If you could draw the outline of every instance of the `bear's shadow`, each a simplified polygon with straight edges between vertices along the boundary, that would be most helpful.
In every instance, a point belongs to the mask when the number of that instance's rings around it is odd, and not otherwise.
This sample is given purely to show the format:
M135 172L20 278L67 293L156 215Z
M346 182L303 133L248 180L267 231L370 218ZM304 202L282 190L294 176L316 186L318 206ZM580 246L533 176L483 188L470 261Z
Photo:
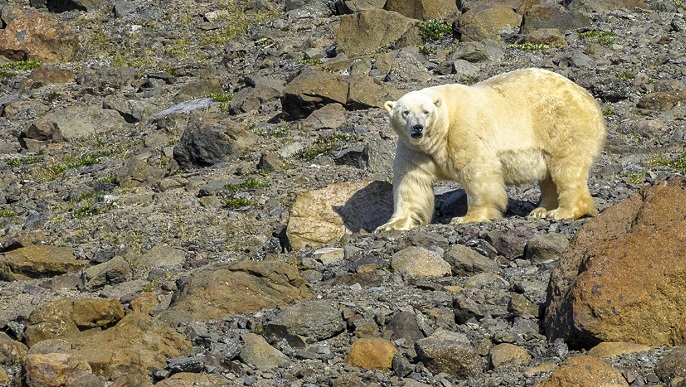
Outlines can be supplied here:
M392 184L382 181L374 181L357 192L341 206L333 206L333 210L338 214L343 221L345 226L350 232L357 233L361 231L373 232L376 228L384 224L391 218L393 211L393 205ZM432 223L448 224L456 217L463 216L467 213L467 198L464 189L456 189L435 195L435 208ZM512 216L527 216L536 206L528 201L509 199L505 217Z

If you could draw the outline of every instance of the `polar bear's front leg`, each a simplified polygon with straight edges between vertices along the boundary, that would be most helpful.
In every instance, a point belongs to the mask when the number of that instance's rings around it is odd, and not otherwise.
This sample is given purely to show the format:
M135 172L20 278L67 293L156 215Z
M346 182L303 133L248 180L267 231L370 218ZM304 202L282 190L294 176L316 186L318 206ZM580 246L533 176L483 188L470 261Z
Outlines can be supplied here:
M456 224L482 222L501 219L507 205L507 195L502 174L497 166L490 166L486 164L477 163L477 164L466 166L461 172L461 183L467 195L468 201L468 210L465 216L453 219L451 223Z
M430 223L434 212L434 204L433 183L435 179L435 166L430 158L424 154L407 148L399 142L394 165L393 191L394 203L394 213L388 222L377 228L375 232L391 230L407 230Z

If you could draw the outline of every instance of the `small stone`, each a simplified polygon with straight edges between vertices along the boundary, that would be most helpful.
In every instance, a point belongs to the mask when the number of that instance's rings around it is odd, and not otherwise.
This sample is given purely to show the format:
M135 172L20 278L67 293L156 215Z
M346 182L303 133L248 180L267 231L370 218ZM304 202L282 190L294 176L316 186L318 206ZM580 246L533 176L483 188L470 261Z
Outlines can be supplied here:
M485 272L494 272L499 269L499 265L493 260L480 254L472 249L462 245L454 245L445 253L445 260L452 265L452 270L455 275L470 275Z
M539 317L541 313L539 305L535 304L530 301L522 294L516 293L512 293L511 296L510 306L510 310L517 316L522 317Z
M344 259L344 248L322 248L314 251L313 254L314 258L321 262L322 264L326 265L334 263L339 262Z
M391 370L394 356L399 352L391 341L381 338L367 337L369 338L361 338L353 342L346 357L346 362L350 364L371 370Z
M271 153L263 153L261 156L259 161L257 165L257 168L263 171L268 172L272 172L284 170L285 166L284 162L280 159L278 155Z
M391 267L398 272L404 275L415 276L440 277L449 276L452 272L450 264L444 260L436 253L424 248L412 246L404 249L394 254L391 258Z
M525 258L535 264L541 264L553 262L559 259L560 256L569 245L569 241L564 235L551 233L551 234L537 236L527 242L525 250Z
M173 372L187 372L198 373L203 371L204 367L203 355L197 355L190 357L184 357L172 359L167 360L167 367Z

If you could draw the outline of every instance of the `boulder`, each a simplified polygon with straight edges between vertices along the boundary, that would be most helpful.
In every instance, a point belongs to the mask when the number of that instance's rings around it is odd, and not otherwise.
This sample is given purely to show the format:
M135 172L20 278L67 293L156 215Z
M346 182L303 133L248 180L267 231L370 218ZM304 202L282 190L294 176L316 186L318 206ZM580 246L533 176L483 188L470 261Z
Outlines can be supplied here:
M510 34L519 32L519 28L522 22L522 15L516 13L510 5L496 2L487 2L483 5L479 4L463 13L458 20L458 33L461 41L478 41L490 39L499 40L503 34Z
M283 366L289 362L289 358L277 349L268 344L266 340L262 336L252 333L248 333L241 336L244 344L239 355L240 359L245 363L250 364L259 369L269 369Z
M100 106L96 105L90 105L86 106L70 106L53 111L47 114L41 118L42 121L53 122L59 129L64 139L71 141L75 141L103 134L122 130L127 124L125 120L116 110L108 109L104 109Z
M370 370L387 370L391 369L394 356L398 353L398 349L391 341L381 338L368 337L358 339L353 342L346 356L346 363Z
M686 232L686 178L674 178L668 181L659 181L652 185L641 189L637 194L607 209L597 217L588 221L579 231L552 274L548 289L549 304L544 321L546 335L551 341L561 337L572 346L589 348L602 341L628 341L651 346L663 346L680 345L686 342L686 324L683 319L683 306L686 302L686 244L683 239Z
M456 1L452 0L388 0L384 7L386 10L396 12L404 16L414 19L425 20L438 19L442 19L446 17L459 14Z
M178 143L174 146L173 155L177 163L184 168L199 167L206 167L237 157L239 153L246 150L255 143L256 137L253 133L245 129L232 119L215 115L203 115L202 118L192 119L183 133Z
M444 258L452 267L452 272L456 275L467 275L467 276L484 272L496 272L499 268L498 263L468 247L462 245L456 244L447 251Z
M559 31L573 30L579 28L591 26L591 20L589 16L577 10L571 10L562 6L558 2L552 1L542 1L534 4L526 11L522 27L522 32L531 35L541 34L543 32L535 32L540 29L556 29Z
M48 354L32 354L27 356L24 363L24 369L26 381L26 385L30 387L39 386L84 386L103 387L107 385L105 378L94 375L89 364L82 356L74 354L56 353L50 353Z
M452 275L451 265L447 262L437 253L422 247L411 246L399 251L391 256L391 266L395 271L408 276L435 277L442 277Z
M593 356L582 355L569 359L560 367L553 371L550 376L534 385L536 387L551 387L564 386L595 387L599 386L614 387L628 387L629 385L619 371L606 362Z
M358 232L363 229L371 232L390 218L393 208L392 185L386 182L376 181L359 181L333 184L321 189L300 194L293 205L287 228L287 235L293 249L299 249L308 245L315 247L327 243L336 242L347 233Z
M418 30L415 26L416 20L406 17L396 12L373 8L364 10L354 14L342 16L339 25L334 27L334 36L338 49L344 52L348 57L375 52L380 48L394 44L407 35L411 36L410 41L416 44L421 43Z
M169 311L161 316L161 320L173 325L179 321L220 319L230 316L253 312L261 309L287 305L296 300L312 299L312 293L296 268L285 263L273 261L245 261L235 263L224 268L201 271L196 273L183 284L173 300ZM227 295L218 299L217 295Z
M33 245L5 252L0 254L0 279L6 281L12 281L21 279L50 277L70 272L76 272L83 268L89 261L76 259L72 248L46 245Z
M588 355L603 358L607 358L619 356L626 354L638 352L647 351L651 349L651 347L645 345L628 342L603 342L590 349L587 353Z
M25 9L4 5L0 16L2 25L7 25L0 32L0 55L15 60L35 60L45 62L67 62L73 59L79 48L79 36L64 24L57 21L52 15L36 11L32 9Z
M0 332L0 364L8 364L17 359L22 360L26 356L28 349L26 345L18 341L12 340L5 332Z
M306 342L312 342L324 340L339 334L345 330L345 324L341 312L337 306L325 301L310 301L298 303L288 308L278 315L265 326L265 336L277 339L286 339L292 346L303 347Z
M301 73L286 85L283 96L281 100L284 118L287 120L294 120L307 117L312 112L330 103L338 103L342 105L346 104L348 97L349 82L342 76L326 72L308 70Z
M525 365L530 361L532 357L524 347L508 343L502 343L497 345L496 345L490 349L490 363L493 368L516 367Z
M415 346L418 357L432 373L436 374L445 372L454 376L462 379L479 375L482 371L482 362L480 357L473 347L465 334L439 329L429 337L416 341Z

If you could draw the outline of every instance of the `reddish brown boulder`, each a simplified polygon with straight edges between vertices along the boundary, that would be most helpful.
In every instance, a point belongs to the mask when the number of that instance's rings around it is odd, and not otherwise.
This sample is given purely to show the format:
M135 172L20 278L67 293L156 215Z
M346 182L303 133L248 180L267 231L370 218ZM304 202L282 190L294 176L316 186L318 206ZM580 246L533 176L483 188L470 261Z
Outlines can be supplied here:
M552 275L548 291L550 303L546 311L545 330L549 339L563 338L574 347L590 347L602 341L630 341L651 346L678 345L686 343L686 323L683 318L686 302L686 194L686 178L673 178L642 189L634 196L606 210L596 218L587 222L577 234Z

